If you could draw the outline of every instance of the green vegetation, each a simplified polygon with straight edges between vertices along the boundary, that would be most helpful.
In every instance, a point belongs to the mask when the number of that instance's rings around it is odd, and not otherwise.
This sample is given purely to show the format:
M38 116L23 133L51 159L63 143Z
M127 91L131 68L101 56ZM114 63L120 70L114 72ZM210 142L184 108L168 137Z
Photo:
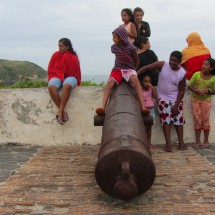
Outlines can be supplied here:
M107 84L104 82L102 82L98 84L94 82L90 81L82 81L81 84L81 86L104 86Z
M0 83L0 88L35 88L46 87L48 86L48 82L47 81L39 80L34 80L32 79L26 74L21 80L17 82L10 86L6 86L2 83ZM83 81L82 83L81 81L81 86L105 86L105 82L102 82L98 84L94 82L90 81Z
M27 76L26 76L19 81L10 86L5 86L4 84L0 83L0 89L3 88L34 88L46 87L48 86L48 82L41 80L33 80ZM81 86L105 86L105 82L102 82L98 84L94 82L90 81L83 81L82 83L81 81Z
M6 88L6 86L2 83L0 83L0 90L2 88Z
M47 87L48 85L49 84L45 81L39 80L33 80L31 79L26 75L21 81L17 82L10 87L13 88L32 88Z
M32 79L39 79L41 80L46 79L47 75L47 72L43 69L37 65L33 63L25 61L13 61L0 59L0 80L3 85L10 86L15 83L19 81L24 77L26 77L26 75Z
M39 80L33 80L31 79L27 76L25 77L20 81L12 85L11 88L32 88L47 87L48 85L49 84L45 81ZM98 84L90 81L83 81L82 83L81 81L81 86L103 86L106 84L103 82Z
M25 61L12 61L0 59L0 88L33 88L46 87L48 86L47 79L47 72L43 69L37 65L33 63ZM96 83L92 81L82 81L80 86L105 86L106 82Z

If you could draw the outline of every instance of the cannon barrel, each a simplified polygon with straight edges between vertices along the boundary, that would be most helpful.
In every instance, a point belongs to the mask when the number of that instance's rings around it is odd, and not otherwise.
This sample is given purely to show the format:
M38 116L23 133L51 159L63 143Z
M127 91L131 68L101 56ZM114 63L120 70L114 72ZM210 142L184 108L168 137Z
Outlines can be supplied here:
M152 118L146 116L144 121L135 90L130 85L123 81L121 84L114 88L107 105L105 117L101 117L95 116L94 121L95 126L103 124L101 145L95 169L95 176L97 183L104 192L123 200L128 200L139 194L146 192L152 185L155 178L155 167L151 157L151 154L147 146L146 139L146 133L144 123L152 124ZM98 119L99 123L96 123Z

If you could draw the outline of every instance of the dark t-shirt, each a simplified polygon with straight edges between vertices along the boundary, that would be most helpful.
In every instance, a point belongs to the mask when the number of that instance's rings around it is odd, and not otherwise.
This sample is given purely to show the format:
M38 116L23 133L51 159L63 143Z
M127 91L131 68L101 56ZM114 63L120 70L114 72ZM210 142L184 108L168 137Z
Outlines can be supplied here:
M138 29L138 36L141 36L150 37L151 33L150 26L148 22L142 21L140 29ZM145 32L143 32L144 29Z
M138 69L139 69L144 66L148 65L157 61L158 61L158 57L157 56L154 52L155 51L149 50L147 50L139 54L138 55L140 61ZM151 78L151 82L153 86L157 86L158 78L158 71L156 70L149 70L151 71L143 72L145 73L139 76L139 80L142 81L142 77L145 75L149 75Z

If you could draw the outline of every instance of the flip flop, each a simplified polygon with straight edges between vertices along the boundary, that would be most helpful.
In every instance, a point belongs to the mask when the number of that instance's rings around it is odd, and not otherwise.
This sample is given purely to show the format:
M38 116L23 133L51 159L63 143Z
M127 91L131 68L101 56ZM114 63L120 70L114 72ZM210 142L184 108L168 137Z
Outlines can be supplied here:
M56 115L57 122L62 125L64 124L63 117L58 117L60 116Z
M69 120L68 114L65 112L62 118L63 120L63 122L65 122Z
M99 115L105 115L105 110L102 108L97 108L96 110L96 114Z
M167 152L172 152L172 148L164 147L163 150Z
M207 143L205 143L201 145L202 150L203 149L205 149L209 148L209 144Z
M194 144L191 146L195 149L200 149L200 144Z

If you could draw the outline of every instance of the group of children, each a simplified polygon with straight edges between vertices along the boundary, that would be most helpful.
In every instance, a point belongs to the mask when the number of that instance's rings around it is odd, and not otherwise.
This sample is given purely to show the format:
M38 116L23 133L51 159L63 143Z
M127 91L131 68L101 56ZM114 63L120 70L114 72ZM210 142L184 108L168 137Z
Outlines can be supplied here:
M156 89L151 83L151 77L148 75L143 75L141 80L138 79L136 70L137 70L139 63L139 59L137 53L137 49L133 44L136 37L144 35L149 37L151 33L149 25L147 22L142 21L144 13L142 9L138 7L139 8L135 8L134 13L129 9L122 9L121 14L123 24L116 28L112 33L114 43L111 47L112 54L115 54L115 64L112 70L105 89L103 99L102 106L96 110L97 115L105 114L105 110L111 90L113 86L120 83L123 79L131 84L136 90L143 114L151 114L155 118L154 104L154 100L159 99L157 95ZM215 61L211 58L206 58L202 66L202 71L196 72L191 79L189 83L188 89L192 91L192 106L194 121L194 127L196 135L196 143L192 146L195 148L208 148L209 146L208 138L210 129L209 121L211 109L211 95L215 95ZM146 126L146 130L148 147L151 148L155 146L151 142L151 126ZM204 131L204 141L202 145L200 142L200 136L202 128ZM183 146L182 149L184 150L187 148Z

